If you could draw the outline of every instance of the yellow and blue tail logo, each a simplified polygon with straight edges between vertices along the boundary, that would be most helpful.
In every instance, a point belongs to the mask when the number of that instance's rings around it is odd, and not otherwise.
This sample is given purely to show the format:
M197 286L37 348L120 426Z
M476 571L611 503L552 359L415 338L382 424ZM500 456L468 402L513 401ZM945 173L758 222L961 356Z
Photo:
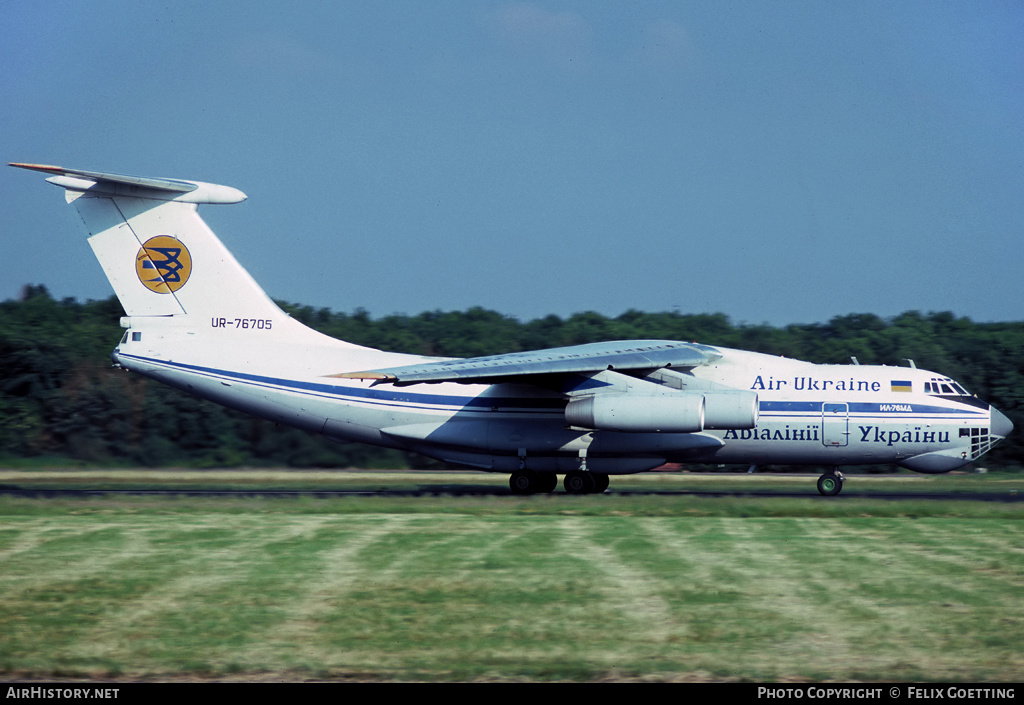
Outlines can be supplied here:
M235 259L197 213L198 205L236 203L246 199L238 189L195 181L119 175L43 165L16 164L21 167L46 173L51 182L66 189L66 200L74 205L86 226L91 247L125 310L129 325L141 329L148 317L179 317L177 324L192 325L194 330L212 331L209 320L239 320L241 329L248 330L246 322L265 336L281 336L289 327L282 324L287 317ZM133 257L136 277L130 276Z
M170 236L163 235L153 237L145 242L136 257L136 272L141 283L155 293L166 294L174 292L184 286L192 272L192 261L190 252L182 242Z

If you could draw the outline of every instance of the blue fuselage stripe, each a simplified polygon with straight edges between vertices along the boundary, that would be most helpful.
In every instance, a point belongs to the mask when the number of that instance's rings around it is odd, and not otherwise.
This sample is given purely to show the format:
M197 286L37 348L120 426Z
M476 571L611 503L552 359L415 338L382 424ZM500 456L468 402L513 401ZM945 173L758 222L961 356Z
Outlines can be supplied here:
M955 408L930 405L909 403L873 402L848 402L849 414L892 415L908 414L915 415L955 415L966 414L972 416L987 416L987 412L976 408L966 407ZM836 402L810 401L759 401L759 410L763 413L821 414L823 408L823 404Z
M311 393L318 396L373 403L413 405L424 408L458 408L491 409L496 407L504 409L563 410L566 401L555 398L527 397L479 397L416 393L382 389L369 389L357 387L309 382L259 375L170 361L158 360L118 352L119 357L201 375L244 382L263 387L281 389L285 391Z
M537 397L482 397L429 394L391 389L376 389L294 380L149 358L119 352L118 357L205 376L251 384L262 387L309 394L321 397L378 405L399 404L406 408L439 409L506 410L564 411L565 399ZM940 416L965 415L972 417L987 417L987 411L968 407L944 407L927 404L871 402L848 402L849 416L861 415L901 417L905 415L918 416L936 415ZM827 401L776 401L760 400L758 409L763 416L820 416Z

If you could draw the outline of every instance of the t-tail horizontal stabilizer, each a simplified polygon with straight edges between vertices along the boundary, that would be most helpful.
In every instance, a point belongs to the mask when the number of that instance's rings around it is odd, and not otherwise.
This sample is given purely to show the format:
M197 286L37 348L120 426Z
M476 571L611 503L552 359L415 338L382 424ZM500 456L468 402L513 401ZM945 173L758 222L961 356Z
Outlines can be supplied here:
M231 204L246 200L246 195L238 189L221 185L175 179L131 176L100 172L71 169L57 166L23 163L10 163L10 166L42 172L51 175L48 181L69 190L69 201L73 194L89 193L111 196L123 196L201 204Z

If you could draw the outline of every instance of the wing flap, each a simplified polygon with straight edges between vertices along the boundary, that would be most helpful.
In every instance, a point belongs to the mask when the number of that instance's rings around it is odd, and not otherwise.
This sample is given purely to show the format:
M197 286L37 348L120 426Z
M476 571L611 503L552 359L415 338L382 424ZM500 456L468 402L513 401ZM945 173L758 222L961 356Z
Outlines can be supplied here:
M330 377L373 380L377 383L408 384L431 382L475 382L510 377L618 370L653 369L671 367L689 368L706 364L720 355L712 348L698 344L672 341L616 341L472 358L438 361L406 366L334 374Z

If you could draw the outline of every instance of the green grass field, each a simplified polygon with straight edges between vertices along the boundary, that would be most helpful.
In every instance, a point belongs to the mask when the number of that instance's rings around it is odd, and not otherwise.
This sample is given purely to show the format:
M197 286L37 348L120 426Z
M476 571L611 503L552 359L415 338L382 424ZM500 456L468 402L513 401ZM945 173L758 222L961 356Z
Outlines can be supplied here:
M1024 505L1019 503L917 499L820 498L807 477L798 479L807 497L659 495L551 496L287 497L90 496L41 499L0 496L0 673L7 677L420 680L1020 681L1024 676ZM341 473L129 475L0 472L0 484L10 486L162 486L387 487L503 484L503 476ZM992 475L931 478L911 485L913 492L1018 492L1024 478ZM629 479L663 489L720 486L700 476L646 476ZM793 478L719 477L733 489ZM893 492L908 484L889 477Z

